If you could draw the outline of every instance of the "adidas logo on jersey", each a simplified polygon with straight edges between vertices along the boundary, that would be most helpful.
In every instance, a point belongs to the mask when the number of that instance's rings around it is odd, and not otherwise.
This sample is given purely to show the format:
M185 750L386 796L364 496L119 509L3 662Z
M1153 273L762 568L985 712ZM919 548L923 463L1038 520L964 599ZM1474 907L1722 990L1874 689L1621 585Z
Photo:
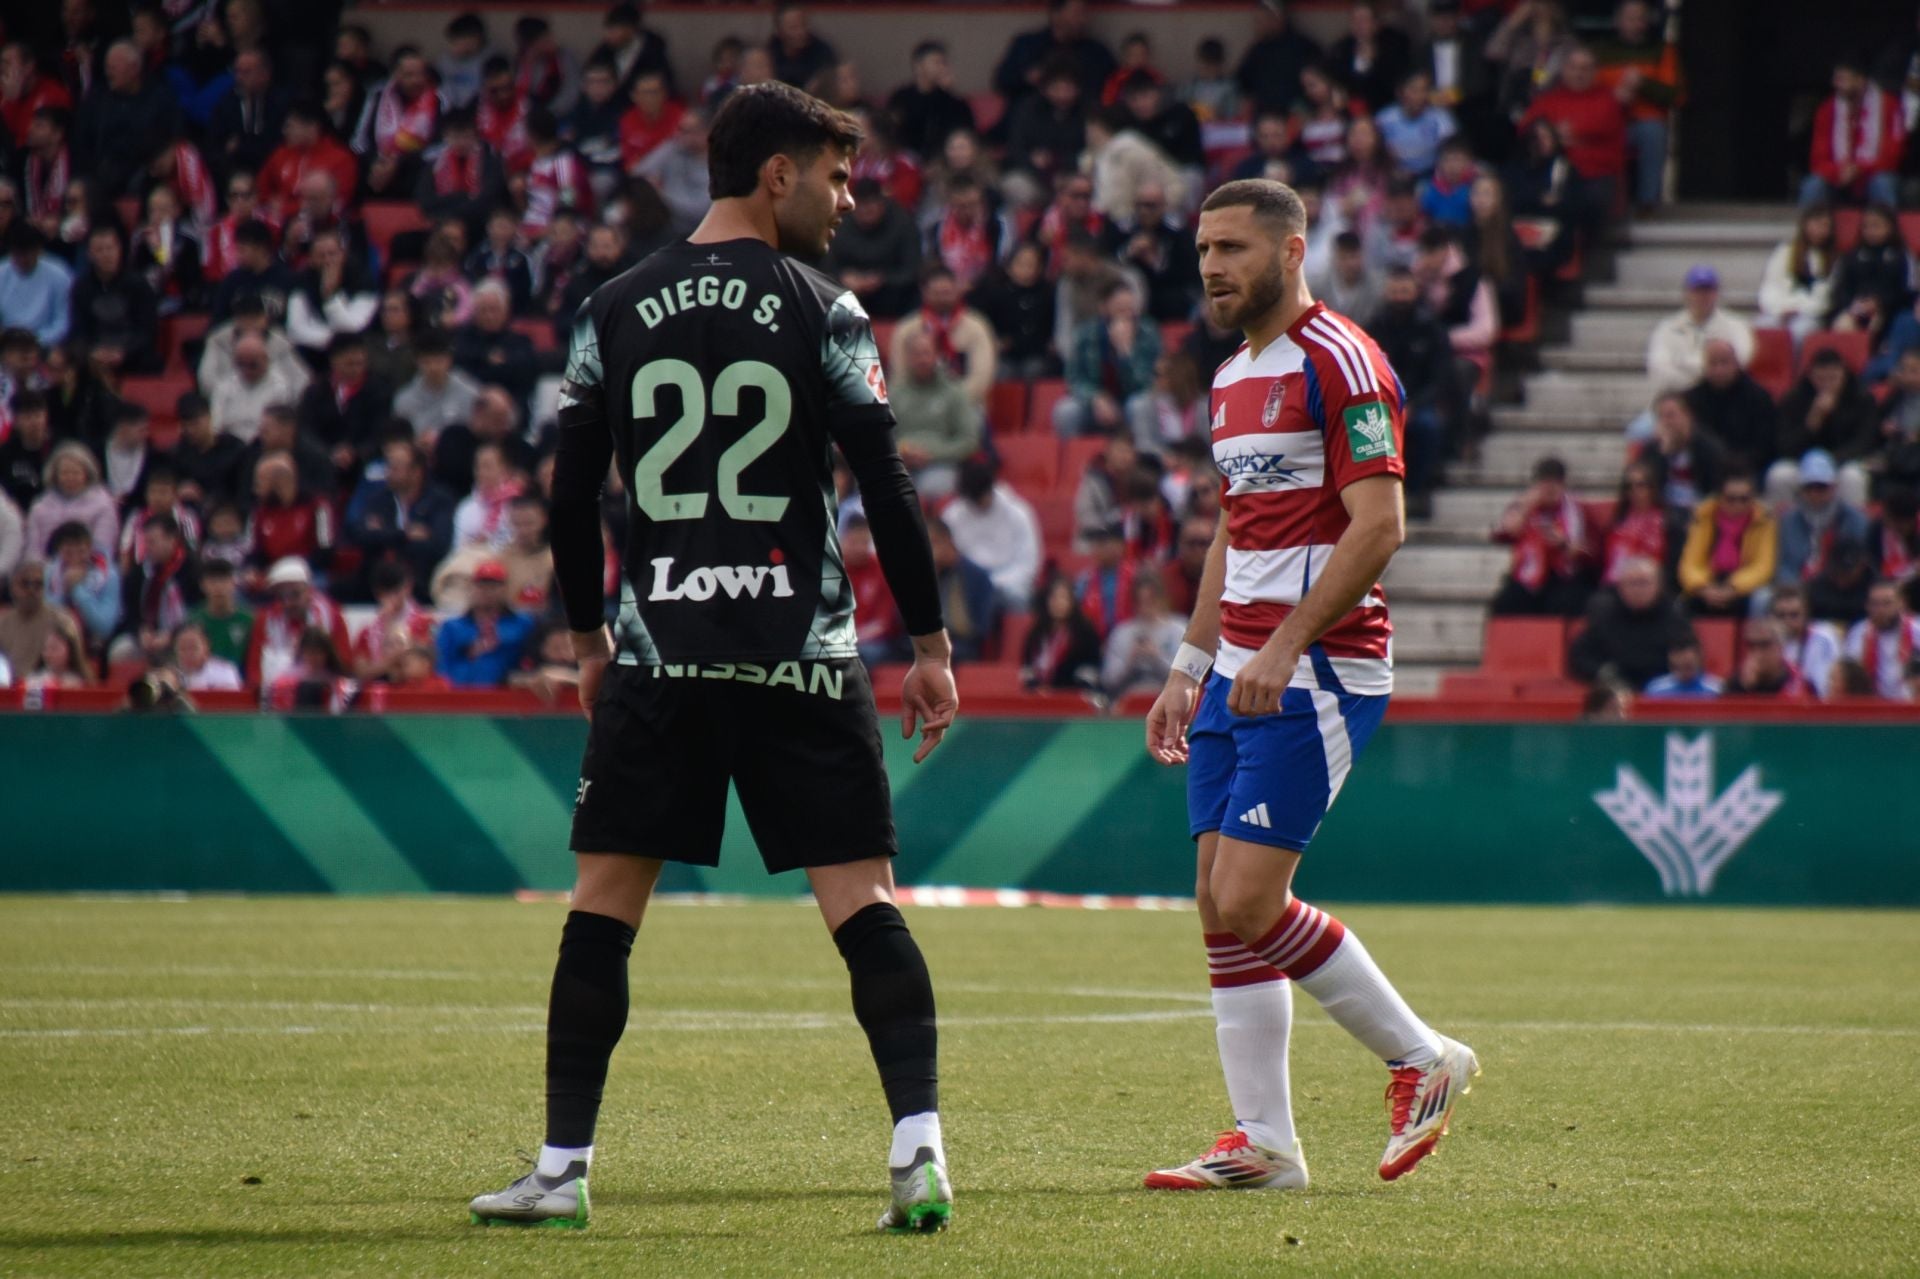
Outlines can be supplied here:
M1267 804L1263 801L1239 816L1239 821L1247 825L1260 827L1266 829L1271 829L1272 825L1269 815Z
M662 557L651 560L654 572L653 583L648 597L650 601L692 600L697 602L709 600L718 592L724 592L729 599L759 598L763 585L772 580L771 598L784 598L794 596L786 565L771 565L698 567L687 573L677 586L672 583L674 557Z

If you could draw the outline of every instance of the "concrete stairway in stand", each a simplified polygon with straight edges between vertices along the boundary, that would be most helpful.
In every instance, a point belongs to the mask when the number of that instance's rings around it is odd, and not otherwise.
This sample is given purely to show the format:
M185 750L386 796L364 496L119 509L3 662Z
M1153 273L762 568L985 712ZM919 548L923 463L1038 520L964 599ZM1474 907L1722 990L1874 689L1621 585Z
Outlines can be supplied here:
M1681 305L1682 279L1693 264L1712 264L1722 279L1722 304L1752 321L1755 317L1759 280L1768 252L1792 230L1792 210L1786 205L1681 205L1622 233L1611 279L1586 286L1583 306L1567 318L1567 341L1542 346L1538 370L1521 380L1521 401L1494 407L1494 428L1475 462L1452 464L1430 520L1417 522L1385 578L1394 618L1397 688L1412 695L1434 692L1444 671L1476 665L1481 653L1485 610L1509 562L1506 550L1490 543L1488 533L1504 507L1525 488L1534 461L1551 454L1566 462L1574 488L1581 497L1604 497L1615 490L1624 460L1624 426L1650 399L1644 371L1646 343L1654 323Z

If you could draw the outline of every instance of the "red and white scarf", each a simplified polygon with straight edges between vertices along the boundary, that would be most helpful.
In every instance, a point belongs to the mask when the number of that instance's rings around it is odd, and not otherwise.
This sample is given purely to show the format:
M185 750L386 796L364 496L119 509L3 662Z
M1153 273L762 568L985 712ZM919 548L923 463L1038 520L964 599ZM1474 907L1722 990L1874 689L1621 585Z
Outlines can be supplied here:
M1884 697L1898 697L1903 689L1904 672L1915 651L1915 630L1920 627L1920 621L1902 615L1891 635L1874 627L1870 620L1862 622L1861 663L1875 692ZM1884 666L1885 650L1890 639L1895 659L1889 672ZM1890 683L1883 683L1890 675Z
M1839 163L1867 164L1878 160L1881 153L1886 114L1882 91L1871 82L1856 105L1842 96L1836 96L1832 116L1831 148L1834 160Z
M467 151L458 151L450 146L442 148L431 166L432 180L436 194L442 196L463 196L476 199L482 194L485 171L485 153L478 148Z
M1880 539L1879 576L1896 581L1903 579L1913 572L1916 566L1916 556L1914 548L1894 531L1883 526Z
M476 110L476 128L479 135L501 155L508 168L516 170L523 168L531 157L531 145L525 127L525 108L523 99L517 97L509 109L501 109L483 97Z
M24 170L25 196L25 212L29 218L56 216L61 212L66 189L71 179L70 147L62 146L52 161L45 160L37 153L29 153Z
M202 232L214 225L218 217L218 205L216 185L198 148L183 139L173 146L174 172L171 183L183 207L191 216L191 223L196 230Z
M958 309L946 316L926 306L918 312L926 334L934 344L938 356L943 364L954 377L963 377L965 372L965 360L953 342L953 332L961 313Z
M952 272L963 291L971 287L994 261L994 248L987 221L972 227L962 227L950 216L942 219L938 231L938 250L942 263Z
M1528 591L1539 591L1550 576L1569 577L1573 574L1577 552L1585 537L1584 518L1578 503L1569 496L1564 496L1555 508L1536 508L1530 512L1517 537L1512 571L1513 579ZM1549 527L1558 529L1563 540L1559 547L1552 546L1544 533Z
M382 90L376 106L373 130L377 153L386 157L419 151L435 134L438 111L438 97L431 89L423 90L412 103L404 102L397 84L390 83Z
M562 209L575 209L590 213L592 208L592 196L584 166L571 151L558 150L549 155L533 157L526 179L526 208L521 227L525 234L536 239L542 236L556 213Z
M1606 585L1614 584L1624 563L1631 558L1647 558L1660 565L1666 562L1667 542L1666 519L1659 509L1628 511L1607 534L1607 560L1603 580Z

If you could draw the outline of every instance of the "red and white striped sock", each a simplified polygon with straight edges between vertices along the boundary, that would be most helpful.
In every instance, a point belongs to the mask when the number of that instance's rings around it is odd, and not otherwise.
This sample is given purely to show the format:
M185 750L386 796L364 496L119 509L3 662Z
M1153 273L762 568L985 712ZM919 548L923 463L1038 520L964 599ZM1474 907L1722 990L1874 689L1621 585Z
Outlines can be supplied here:
M1278 971L1253 955L1233 933L1206 933L1205 937L1218 1049L1237 1125L1255 1145L1291 1155L1297 1146L1290 1102L1288 1052L1292 1011L1291 985Z
M1338 1024L1388 1064L1426 1065L1438 1059L1442 1050L1438 1036L1418 1018L1392 986L1356 936L1348 932L1337 919L1295 898L1291 899L1277 924L1248 949L1307 990Z

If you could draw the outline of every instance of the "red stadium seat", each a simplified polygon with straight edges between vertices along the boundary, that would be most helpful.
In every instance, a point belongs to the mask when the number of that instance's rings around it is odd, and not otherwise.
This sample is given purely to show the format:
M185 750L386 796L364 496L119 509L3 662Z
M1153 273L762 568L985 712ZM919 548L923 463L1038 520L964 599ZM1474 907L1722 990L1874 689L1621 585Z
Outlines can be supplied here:
M1440 695L1443 699L1454 701L1504 701L1513 697L1520 682L1510 675L1473 671L1447 671L1441 676Z
M1834 210L1834 230L1836 250L1841 253L1848 252L1857 243L1861 218L1861 210L1854 208L1840 208Z
M1499 342L1504 345L1530 345L1539 342L1540 318L1539 283L1537 277L1528 276L1525 298L1524 312L1519 321L1503 330L1499 335Z
M362 207L363 224L369 241L382 258L389 258L389 247L394 237L405 232L427 230L432 225L415 204L391 201L369 201Z
M1043 545L1048 552L1064 551L1070 547L1076 532L1073 495L1062 496L1047 494L1032 500L1040 526Z
M1911 252L1920 252L1920 211L1904 211L1899 214L1898 223L1901 235Z
M1192 331L1193 323L1186 321L1168 321L1160 325L1161 349L1165 352L1172 352L1178 350Z
M1052 436L1052 415L1055 404L1066 395L1066 385L1063 379L1045 378L1035 380L1031 383L1028 413L1029 431Z
M1067 496L1076 492L1089 463L1103 452L1107 444L1106 436L1087 436L1068 440L1063 443L1063 453L1056 482L1058 491Z
M558 348L551 321L537 317L520 317L511 322L511 330L528 337L537 352L550 352Z
M210 316L204 312L180 312L161 320L159 347L169 373L186 371L183 347L186 342L204 338L210 326Z
M1027 636L1032 629L1033 617L1028 613L1009 613L1002 619L998 644L998 659L1001 664L1017 666L1020 662Z
M1792 384L1794 374L1791 335L1783 328L1756 328L1755 333L1755 353L1747 371L1755 381L1777 399L1784 395Z
M1024 494L1045 494L1053 488L1059 470L1060 454L1058 441L1050 433L1042 435L1030 434L998 440L997 447L1001 460L1001 474L1005 481Z
M1497 617L1489 619L1486 627L1482 666L1483 672L1514 677L1540 677L1559 678L1565 674L1566 622L1561 618Z
M123 380L120 393L122 398L145 409L153 417L174 418L179 396L195 388L192 378L181 372L157 377L129 377Z
M1857 375L1865 368L1871 353L1871 341L1868 333L1853 331L1829 331L1810 334L1804 341L1801 352L1800 367L1803 371L1814 355L1823 350L1832 349L1839 353L1850 370Z
M1022 381L1015 379L997 382L991 386L986 403L986 416L989 427L996 437L1022 433L1027 427L1028 386Z
M1025 691L1021 681L1018 661L1011 665L999 663L963 663L955 668L957 687L962 697L1006 697L1018 695Z
M985 133L999 123L1006 111L1006 100L997 92L985 91L967 95L966 100L974 118L974 128L977 133Z
M171 415L164 417L156 415L150 419L149 445L155 452L170 452L178 445L181 434L180 421Z
M1734 618L1703 618L1695 621L1694 628L1701 645L1704 666L1707 672L1724 679L1732 674L1735 666L1735 655L1738 624Z

